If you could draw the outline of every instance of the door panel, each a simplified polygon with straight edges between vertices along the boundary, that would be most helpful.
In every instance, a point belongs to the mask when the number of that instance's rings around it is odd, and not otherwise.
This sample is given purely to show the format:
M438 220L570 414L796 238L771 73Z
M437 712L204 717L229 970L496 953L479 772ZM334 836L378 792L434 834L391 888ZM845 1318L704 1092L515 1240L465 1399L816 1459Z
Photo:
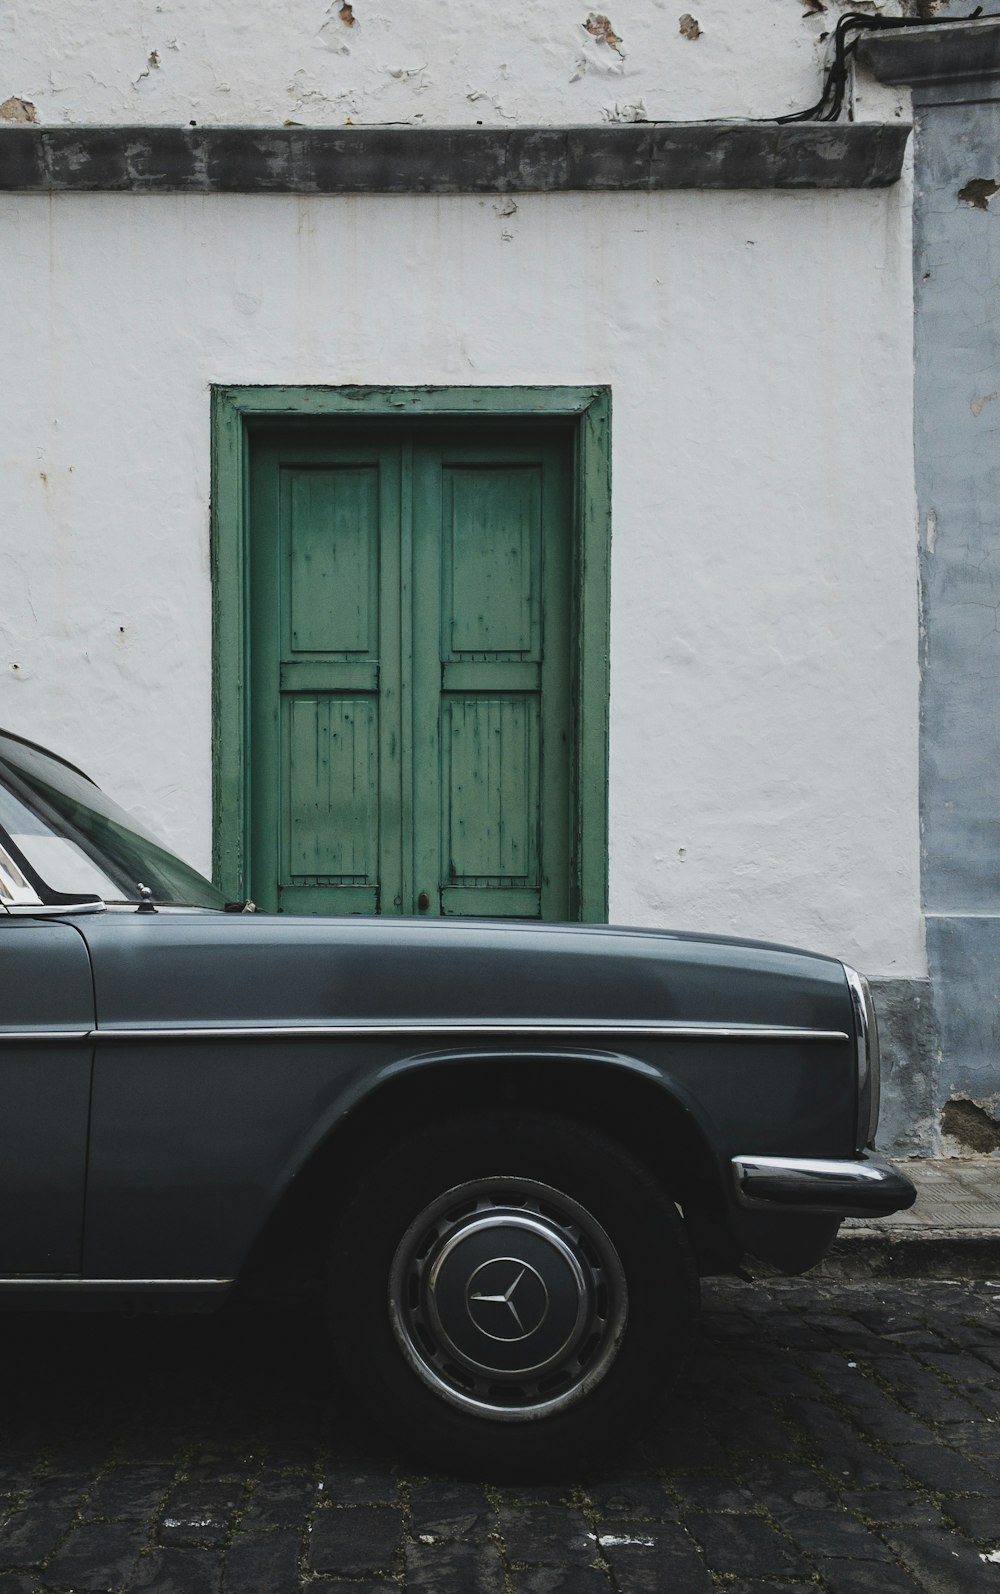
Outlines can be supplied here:
M464 913L557 918L568 916L570 751L570 486L568 446L558 439L500 430L440 433L389 427L362 437L287 434L257 445L251 471L251 722L252 894L261 906L287 911Z
M520 437L491 441L458 437L414 457L414 566L427 620L414 633L416 739L428 750L415 829L414 882L440 913L564 919L568 913L570 487L567 454L558 442ZM431 613L433 591L440 593L438 614Z
M398 701L398 649L382 659L382 643L398 625L398 456L363 438L345 447L294 441L255 452L251 485L251 895L270 912L371 913L380 911L383 880L399 874L399 736L391 718Z
M0 1274L74 1274L80 1267L85 1172L93 1046L89 1038L95 1022L93 987L88 950L72 925L12 917L0 911ZM32 1030L45 1033L45 1040L28 1039Z

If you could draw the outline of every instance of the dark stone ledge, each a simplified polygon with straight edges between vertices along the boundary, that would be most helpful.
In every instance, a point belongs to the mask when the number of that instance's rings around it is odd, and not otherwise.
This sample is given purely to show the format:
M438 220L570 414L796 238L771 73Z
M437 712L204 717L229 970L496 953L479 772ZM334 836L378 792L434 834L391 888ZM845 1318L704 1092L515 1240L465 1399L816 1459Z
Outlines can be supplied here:
M902 124L693 123L521 129L374 127L332 128L14 127L0 129L0 190L25 192L426 194L695 189L831 189L884 187L898 180L909 127Z
M872 34L859 43L858 56L879 79L887 83L918 86L957 83L1000 76L1000 22L984 19L920 28L909 28Z

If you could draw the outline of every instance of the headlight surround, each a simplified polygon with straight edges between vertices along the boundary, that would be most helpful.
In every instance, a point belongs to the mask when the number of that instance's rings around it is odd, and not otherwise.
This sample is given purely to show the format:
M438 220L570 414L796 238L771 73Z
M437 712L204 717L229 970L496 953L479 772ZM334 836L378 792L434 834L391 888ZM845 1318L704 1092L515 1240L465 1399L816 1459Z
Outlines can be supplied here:
M844 965L853 1008L856 1045L857 1089L857 1147L859 1151L874 1144L880 1113L880 1052L876 1012L868 980L851 967Z

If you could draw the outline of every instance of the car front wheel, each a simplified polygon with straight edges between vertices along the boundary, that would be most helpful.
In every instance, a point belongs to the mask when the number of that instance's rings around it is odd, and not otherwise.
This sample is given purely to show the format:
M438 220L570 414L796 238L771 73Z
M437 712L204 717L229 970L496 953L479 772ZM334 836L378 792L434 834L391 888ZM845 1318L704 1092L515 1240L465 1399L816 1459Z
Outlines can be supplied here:
M643 1167L614 1141L572 1121L505 1111L459 1115L412 1133L370 1170L340 1220L332 1257L329 1304L335 1348L349 1389L410 1448L450 1468L461 1464L499 1471L533 1471L580 1461L618 1441L648 1412L693 1322L698 1284L686 1236L674 1204Z

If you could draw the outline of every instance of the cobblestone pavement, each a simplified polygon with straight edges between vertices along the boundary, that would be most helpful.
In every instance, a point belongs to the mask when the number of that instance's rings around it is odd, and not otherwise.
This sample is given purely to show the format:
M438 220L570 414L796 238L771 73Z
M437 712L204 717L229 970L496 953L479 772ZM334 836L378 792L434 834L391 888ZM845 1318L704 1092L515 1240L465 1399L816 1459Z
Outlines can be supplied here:
M967 1594L1000 1586L1000 1282L849 1284L806 1280L750 1285L726 1281L705 1285L704 1336L650 1436L605 1472L522 1488L423 1475L377 1450L342 1418L318 1321L295 1316L187 1318L7 1317L0 1326L3 1366L0 1408L0 1592L138 1590L167 1594L396 1594L706 1594L710 1591Z

